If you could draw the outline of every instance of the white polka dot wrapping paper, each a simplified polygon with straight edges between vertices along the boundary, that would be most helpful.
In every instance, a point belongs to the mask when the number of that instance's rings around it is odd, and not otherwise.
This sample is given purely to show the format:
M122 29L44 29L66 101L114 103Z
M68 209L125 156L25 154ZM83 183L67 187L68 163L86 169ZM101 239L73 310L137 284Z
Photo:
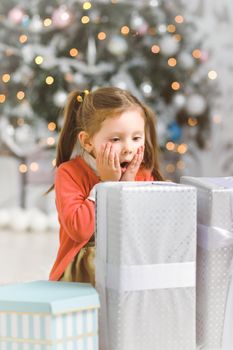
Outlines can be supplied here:
M232 330L233 320L233 282L232 278L233 268L233 177L212 178L206 177L181 177L181 183L192 185L197 188L197 257L197 349L208 350L229 350L233 349L233 334Z
M195 270L196 248L196 191L193 187L163 182L109 182L96 185L96 287L99 293L101 306L99 327L100 345L100 350L195 350Z
M90 284L43 281L32 282L9 285L0 287L0 350L98 350L98 320L99 298L95 289Z

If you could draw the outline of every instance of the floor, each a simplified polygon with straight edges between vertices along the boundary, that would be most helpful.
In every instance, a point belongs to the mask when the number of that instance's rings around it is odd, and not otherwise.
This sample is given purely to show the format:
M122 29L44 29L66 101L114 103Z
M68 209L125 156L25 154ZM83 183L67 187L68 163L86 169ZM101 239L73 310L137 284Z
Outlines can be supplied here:
M55 259L58 247L58 233L52 232L31 233L29 232L14 232L7 230L0 230L0 283L1 285L5 284L36 280L47 280L51 268Z

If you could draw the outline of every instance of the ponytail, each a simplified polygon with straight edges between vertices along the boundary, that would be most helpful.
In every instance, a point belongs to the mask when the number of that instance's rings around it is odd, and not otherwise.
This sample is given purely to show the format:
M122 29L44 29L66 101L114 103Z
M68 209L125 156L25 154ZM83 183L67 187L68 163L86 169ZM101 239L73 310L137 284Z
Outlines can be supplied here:
M64 123L62 127L57 146L56 161L56 167L65 162L69 160L72 154L75 145L77 141L77 133L78 129L77 122L77 114L79 110L84 97L82 92L76 90L69 94L67 103L65 107L64 114ZM45 194L47 194L54 189L54 183L48 190Z
M77 113L80 107L81 103L77 97L81 97L81 92L75 91L70 93L68 97L68 101L64 111L64 123L60 135L58 142L57 148L56 161L56 165L57 167L62 163L69 160L72 154L75 145L77 141Z

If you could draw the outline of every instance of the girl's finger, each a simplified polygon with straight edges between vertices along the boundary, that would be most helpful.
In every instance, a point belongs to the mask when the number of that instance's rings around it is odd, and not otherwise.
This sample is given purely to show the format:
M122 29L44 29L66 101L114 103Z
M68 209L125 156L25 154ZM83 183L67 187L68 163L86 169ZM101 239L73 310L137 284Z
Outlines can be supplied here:
M99 159L101 157L103 146L103 144L101 144L99 151L96 152L96 159Z
M115 152L111 144L109 155L108 162L108 163L111 168L114 168L114 160Z
M101 148L100 152L102 157L103 157L105 151L106 145L104 142L102 145L101 143Z
M111 144L109 143L107 143L105 147L103 159L104 164L108 166L109 164L109 155L111 147Z
M143 158L144 154L144 146L140 146L137 151L137 155L138 154L140 159Z
M120 164L119 157L117 153L118 152L115 152L114 161L114 165L116 169L119 169L120 168Z
M101 144L100 149L100 150L97 155L96 160L98 163L98 164L102 164L103 163L104 153L105 148L106 144Z
M139 167L143 159L144 155L143 150L143 146L141 146L137 151L136 156L137 154L136 164L134 165Z
M144 149L144 146L140 146L138 150L140 152L138 153L143 153Z
M143 160L144 154L144 146L142 146L141 149L141 154L140 155Z
M134 156L134 157L130 163L128 167L129 168L134 168L138 161L139 155L137 152Z

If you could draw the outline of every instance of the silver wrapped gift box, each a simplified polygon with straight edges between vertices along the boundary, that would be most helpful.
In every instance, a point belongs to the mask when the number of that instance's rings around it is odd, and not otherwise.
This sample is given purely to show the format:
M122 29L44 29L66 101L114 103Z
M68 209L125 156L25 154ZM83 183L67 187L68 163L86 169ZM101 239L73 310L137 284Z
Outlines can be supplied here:
M232 283L233 261L233 177L213 178L207 178L181 177L181 183L191 185L197 188L197 260L197 343L198 349L209 350L233 350L233 287Z
M196 248L196 191L193 187L163 182L109 182L96 185L96 287L100 295L100 350L195 350L195 270Z

